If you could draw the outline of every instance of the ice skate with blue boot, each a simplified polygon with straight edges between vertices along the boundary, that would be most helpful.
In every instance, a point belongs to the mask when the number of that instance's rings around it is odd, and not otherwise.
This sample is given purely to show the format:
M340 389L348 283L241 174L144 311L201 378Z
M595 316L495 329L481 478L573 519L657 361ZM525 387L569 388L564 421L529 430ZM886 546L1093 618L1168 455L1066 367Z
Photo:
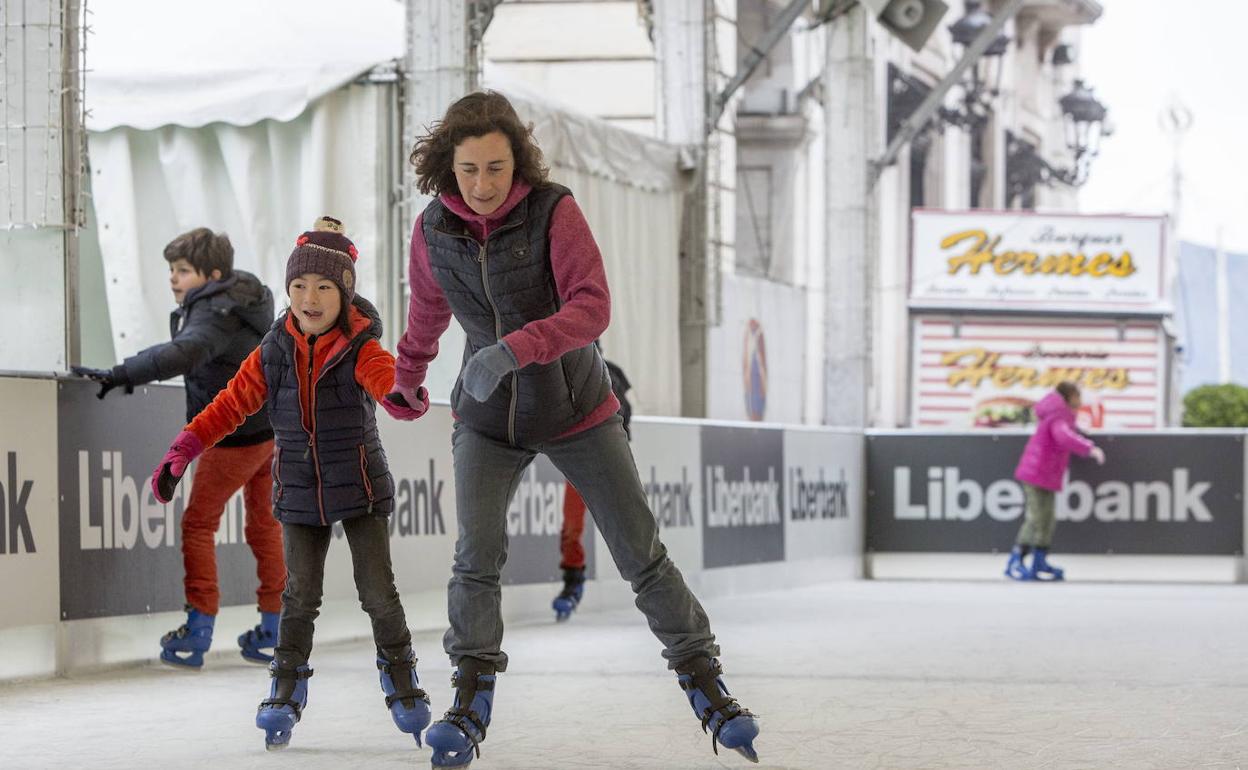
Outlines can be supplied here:
M431 759L433 767L463 767L469 765L474 757L480 757L479 743L484 740L491 717L496 677L494 665L478 659L463 657L452 677L452 684L456 691L453 707L445 713L443 719L431 725L426 733L426 742L433 751Z
M712 748L717 756L719 744L736 751L751 762L758 763L759 759L753 743L760 730L757 717L739 704L737 700L731 696L722 679L722 669L717 659L700 656L676 666L679 685L685 692L696 716L701 719L703 730L712 735Z
M260 703L255 720L257 728L264 730L266 750L271 751L284 749L289 744L294 726L299 722L308 697L308 680L314 672L306 663L293 666L283 665L283 661L275 660L270 665L271 686L269 697Z
M1030 571L1031 579L1045 582L1064 581L1064 570L1049 563L1047 559L1049 549L1037 547L1034 554L1033 563Z
M203 655L211 648L215 619L215 615L209 615L187 605L187 621L177 629L162 636L160 642L162 649L160 660L164 663L173 667L194 670L200 670L203 665Z
M1004 573L1009 578L1020 581L1032 580L1032 572L1026 565L1024 560L1030 549L1029 547L1016 545L1011 552Z
M399 731L414 735L417 745L421 746L421 733L431 722L430 698L419 686L419 681L415 667L418 660L409 646L393 655L387 654L379 655L377 659L381 687L385 695L385 702Z
M556 620L560 622L567 620L578 606L583 597L585 580L583 567L578 569L564 569L563 573L564 587L558 596L553 600L552 607L556 614Z
M276 648L280 618L280 612L261 612L261 622L238 637L238 641L241 656L248 661L266 665L272 662L274 656L262 650Z

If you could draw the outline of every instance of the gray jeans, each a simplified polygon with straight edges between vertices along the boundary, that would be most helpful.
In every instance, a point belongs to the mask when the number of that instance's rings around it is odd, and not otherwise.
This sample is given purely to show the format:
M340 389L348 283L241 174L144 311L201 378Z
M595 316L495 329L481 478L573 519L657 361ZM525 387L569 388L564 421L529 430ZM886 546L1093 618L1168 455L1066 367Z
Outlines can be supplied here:
M463 656L482 659L504 672L508 658L501 648L503 634L500 577L507 555L506 512L523 472L539 452L546 455L581 494L621 573L636 594L635 604L648 619L650 629L664 646L663 656L671 667L696 655L717 656L719 652L705 612L666 553L642 485L620 416L614 414L608 421L578 434L529 448L515 447L485 436L458 422L453 433L453 453L459 533L448 594L449 627L443 645L455 666Z
M282 612L275 656L283 667L294 667L308 661L313 643L314 622L322 602L325 558L334 533L332 527L283 524L284 551L288 575L282 598ZM377 651L395 660L410 644L411 639L403 608L395 586L390 553L389 522L386 516L360 516L344 520L342 524L351 553L354 578L362 608L370 616Z

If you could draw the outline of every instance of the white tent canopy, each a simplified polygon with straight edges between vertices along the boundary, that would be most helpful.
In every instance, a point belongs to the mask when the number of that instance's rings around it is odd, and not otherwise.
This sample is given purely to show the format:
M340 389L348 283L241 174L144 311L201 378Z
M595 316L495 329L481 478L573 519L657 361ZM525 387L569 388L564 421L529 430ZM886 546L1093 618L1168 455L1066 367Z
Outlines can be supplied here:
M115 353L118 359L165 338L171 302L161 250L174 235L199 225L226 231L235 245L237 267L257 273L281 300L285 260L295 237L323 212L342 217L361 251L360 291L377 298L387 318L405 318L404 308L386 307L391 282L407 270L402 240L411 223L395 225L392 192L407 149L393 145L400 134L392 86L350 85L360 74L403 55L404 7L395 0L358 0L345 15L340 2L314 1L219 2L207 6L133 1L94 4L87 89L92 190ZM514 84L498 83L533 127L556 180L573 189L603 251L613 295L613 322L602 342L607 353L631 375L639 412L678 415L680 403L678 240L683 187L676 148L562 109ZM431 394L446 398L458 369L462 333L452 324L429 376Z

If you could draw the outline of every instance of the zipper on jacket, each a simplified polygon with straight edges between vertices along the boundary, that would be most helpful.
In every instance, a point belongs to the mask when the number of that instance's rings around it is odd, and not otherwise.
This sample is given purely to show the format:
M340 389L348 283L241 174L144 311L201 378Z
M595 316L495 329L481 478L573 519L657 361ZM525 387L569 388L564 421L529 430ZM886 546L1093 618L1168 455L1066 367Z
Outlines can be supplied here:
M490 290L488 275L488 269L486 261L488 238L479 245L478 261L481 267L481 275L486 297L494 313L496 338L500 342L503 336L502 332L501 315ZM508 437L510 445L516 445L515 424L517 404L518 374L513 370L511 374L511 395L508 416Z
M320 466L318 448L316 442L316 390L320 377L314 383L312 376L314 369L314 354L317 335L309 335L308 340L308 358L309 410L310 414L309 421L309 445L317 478L317 499L321 522L323 526L328 525L323 503L323 481ZM323 369L320 376L325 375ZM305 460L308 455L305 451Z
M368 467L366 449L364 444L360 444L357 449L359 449L361 474L368 501L367 513L372 514L374 506L374 496L370 478L368 472Z
M495 321L496 341L502 341L502 331L501 316L490 291L486 261L487 253L487 245L491 237L523 225L525 220L521 220L506 224L487 235L483 241L478 241L471 236L460 233L453 233L434 226L434 231L446 236L468 241L478 247L477 260L481 266L481 275L487 300L493 311ZM514 370L511 374L512 392L508 415L508 436L510 445L516 445L515 426L518 395L518 374Z

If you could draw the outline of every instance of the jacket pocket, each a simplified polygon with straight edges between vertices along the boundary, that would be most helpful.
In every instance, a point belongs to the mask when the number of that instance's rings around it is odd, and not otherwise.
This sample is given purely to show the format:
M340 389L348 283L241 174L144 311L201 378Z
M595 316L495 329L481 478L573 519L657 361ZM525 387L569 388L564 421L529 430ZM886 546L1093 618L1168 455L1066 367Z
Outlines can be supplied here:
M279 446L275 451L274 466L274 479L276 488L275 493L275 500L281 500L284 490L281 475L281 454L282 450Z
M368 468L367 453L365 445L361 444L358 447L360 462L360 467L361 477L369 504L369 512L371 513L374 501L374 496L371 481L368 472Z
M559 362L565 385L569 393L573 409L576 410L577 406L577 399L575 389L569 376L564 358L561 356Z

